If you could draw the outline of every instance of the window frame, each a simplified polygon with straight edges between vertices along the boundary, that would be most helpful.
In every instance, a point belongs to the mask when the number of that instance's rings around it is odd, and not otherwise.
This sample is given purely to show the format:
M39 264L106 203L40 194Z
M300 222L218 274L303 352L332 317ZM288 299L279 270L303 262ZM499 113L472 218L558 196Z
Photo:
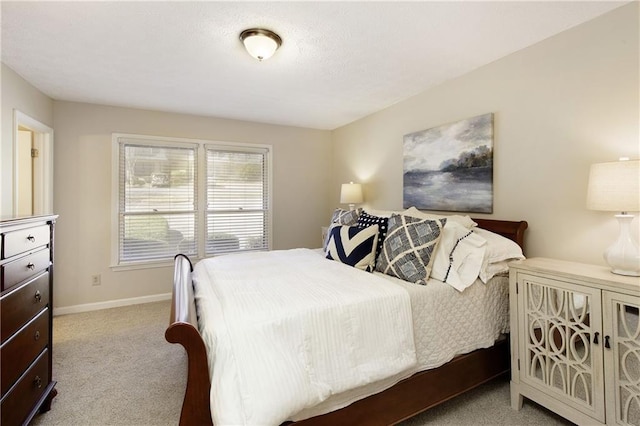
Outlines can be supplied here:
M195 212L196 216L196 255L190 257L194 262L207 257L216 256L206 254L207 225L207 162L206 155L207 149L244 152L263 152L266 164L265 183L267 187L265 228L267 244L266 250L272 250L273 188L273 146L268 144L259 144L184 138L121 133L112 133L112 161L111 168L112 172L111 205L111 242L110 247L111 255L110 268L115 271L154 268L172 266L173 259L125 261L120 261L120 204L121 200L120 185L120 155L121 139L126 139L145 146L192 148L196 148L196 162L195 166L196 180L195 196L196 200Z

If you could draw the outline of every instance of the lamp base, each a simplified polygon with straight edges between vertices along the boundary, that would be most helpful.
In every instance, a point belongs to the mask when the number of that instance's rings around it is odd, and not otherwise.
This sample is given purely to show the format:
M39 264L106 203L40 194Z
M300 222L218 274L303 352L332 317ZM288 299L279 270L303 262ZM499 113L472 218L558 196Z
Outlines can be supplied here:
M612 268L612 273L629 276L640 276L640 251L630 232L630 226L634 216L626 214L620 214L615 216L618 220L620 227L620 233L615 243L604 252L604 257L606 261Z
M611 269L611 272L618 275L629 276L636 277L640 277L640 272L635 271L631 271L616 269Z

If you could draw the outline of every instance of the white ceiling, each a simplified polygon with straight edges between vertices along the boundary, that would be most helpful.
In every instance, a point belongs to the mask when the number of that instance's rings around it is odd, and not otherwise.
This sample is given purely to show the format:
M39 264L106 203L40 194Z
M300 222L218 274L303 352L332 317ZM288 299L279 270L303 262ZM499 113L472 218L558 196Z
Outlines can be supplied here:
M52 99L149 109L321 129L335 129L549 37L627 3L606 1L477 2L56 2L1 2L2 31L1 36L2 61ZM272 58L262 63L248 56L238 38L239 32L250 27L264 27L279 33L284 43Z

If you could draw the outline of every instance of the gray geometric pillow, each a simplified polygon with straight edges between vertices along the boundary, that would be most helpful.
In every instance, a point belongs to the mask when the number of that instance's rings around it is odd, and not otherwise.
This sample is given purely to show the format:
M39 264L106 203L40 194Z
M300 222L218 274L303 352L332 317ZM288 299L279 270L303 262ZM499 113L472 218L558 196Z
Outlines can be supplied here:
M355 210L345 210L340 208L336 208L332 216L331 223L332 224L336 223L337 224L348 226L355 226L362 211L361 207Z
M440 239L441 232L446 222L445 218L435 220L414 218L407 216L394 214L389 218L387 236L384 242L382 251L379 256L376 263L376 270L392 276L414 283L425 285L430 275L433 261L433 255Z

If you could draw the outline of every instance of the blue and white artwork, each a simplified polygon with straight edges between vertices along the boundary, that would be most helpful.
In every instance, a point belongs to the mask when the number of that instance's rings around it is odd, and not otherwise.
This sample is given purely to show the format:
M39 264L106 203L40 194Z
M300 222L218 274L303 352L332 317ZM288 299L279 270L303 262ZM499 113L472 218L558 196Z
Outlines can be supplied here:
M403 180L403 202L405 209L412 206L426 210L461 212L492 213L493 201L493 114L490 113L414 133L404 135Z

